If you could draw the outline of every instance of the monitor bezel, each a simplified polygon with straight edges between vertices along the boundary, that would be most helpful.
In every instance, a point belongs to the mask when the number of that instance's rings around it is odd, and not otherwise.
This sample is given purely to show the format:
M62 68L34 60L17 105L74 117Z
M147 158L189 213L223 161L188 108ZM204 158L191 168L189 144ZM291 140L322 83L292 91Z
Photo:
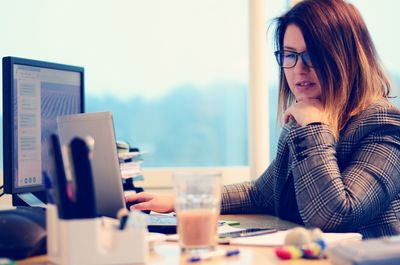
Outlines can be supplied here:
M44 185L27 187L15 187L13 180L15 179L14 156L15 147L14 136L15 131L14 128L14 108L13 104L15 95L14 94L14 64L45 68L65 71L76 72L80 74L80 107L81 105L80 113L84 113L84 68L82 67L45 61L8 56L3 58L3 107L3 178L4 192L7 194L14 194L31 192L42 191L44 190Z

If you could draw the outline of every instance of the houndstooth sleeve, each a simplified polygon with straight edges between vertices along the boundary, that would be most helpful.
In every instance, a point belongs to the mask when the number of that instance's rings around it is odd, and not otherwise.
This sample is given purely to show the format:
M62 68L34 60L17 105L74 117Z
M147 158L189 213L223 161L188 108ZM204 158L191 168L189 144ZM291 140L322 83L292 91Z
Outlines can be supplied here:
M288 141L290 150L293 155L293 175L297 202L301 217L306 226L319 227L326 231L350 231L366 224L384 211L400 192L400 125L398 113L391 114L383 110L378 110L363 117L362 121L356 122L358 126L351 132L350 136L341 140L340 149L350 149L342 153L348 153L348 157L342 157L339 165L334 137L327 126L323 124L300 127L295 129L290 132Z

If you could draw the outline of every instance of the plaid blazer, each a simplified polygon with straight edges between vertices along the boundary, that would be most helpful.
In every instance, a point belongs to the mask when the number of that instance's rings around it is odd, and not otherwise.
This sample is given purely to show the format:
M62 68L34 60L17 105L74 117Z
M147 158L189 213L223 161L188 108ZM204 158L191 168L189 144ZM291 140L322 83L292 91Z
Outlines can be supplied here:
M359 232L366 238L400 234L400 111L389 103L382 100L372 105L358 115L352 118L340 133L339 139L335 141L332 133L327 125L318 123L300 127L294 124L289 124L284 127L280 136L276 158L261 176L254 181L228 185L223 188L221 209L221 213L265 213L279 216L279 205L286 193L288 182L292 183L295 201L302 223L307 227L319 227L324 231L347 232Z

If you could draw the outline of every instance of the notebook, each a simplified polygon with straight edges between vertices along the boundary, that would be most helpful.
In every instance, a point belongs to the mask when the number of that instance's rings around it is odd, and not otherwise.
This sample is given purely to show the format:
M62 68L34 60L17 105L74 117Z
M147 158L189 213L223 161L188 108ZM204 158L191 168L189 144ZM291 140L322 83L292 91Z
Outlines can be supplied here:
M84 113L58 117L57 122L60 145L68 144L73 138L78 137L84 139L90 137L93 142L92 159L92 168L94 179L97 212L99 216L106 216L115 218L118 211L126 206L122 184L120 167L118 159L114 129L112 114L109 112L98 112L94 113ZM155 214L150 214L148 220L150 232L176 233L176 221L174 216L167 216Z

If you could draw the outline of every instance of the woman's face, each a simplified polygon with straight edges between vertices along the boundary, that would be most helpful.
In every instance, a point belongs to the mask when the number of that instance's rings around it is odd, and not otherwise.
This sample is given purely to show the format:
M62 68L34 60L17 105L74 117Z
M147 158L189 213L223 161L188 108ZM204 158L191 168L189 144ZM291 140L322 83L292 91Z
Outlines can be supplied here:
M302 56L298 56L296 65L292 68L284 69L284 73L290 89L294 96L296 101L300 101L306 98L316 98L321 99L322 92L319 80L316 73L314 68L309 67L305 65L303 61ZM283 43L285 51L293 51L298 53L308 51L304 40L303 35L299 27L294 24L290 24L287 28L284 37Z

